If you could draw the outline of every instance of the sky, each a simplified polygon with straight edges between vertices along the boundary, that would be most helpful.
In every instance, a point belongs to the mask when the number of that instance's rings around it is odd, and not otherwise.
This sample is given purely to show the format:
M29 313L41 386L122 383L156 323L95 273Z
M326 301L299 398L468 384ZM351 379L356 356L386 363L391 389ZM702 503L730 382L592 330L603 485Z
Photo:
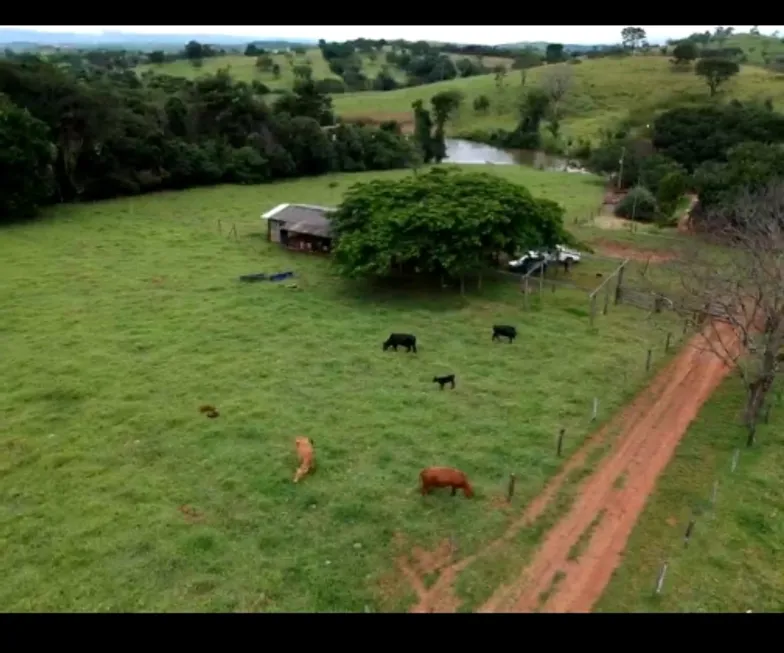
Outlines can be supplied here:
M250 38L309 39L316 40L320 38L330 41L343 41L361 37L374 38L439 41L456 43L499 44L526 41L541 41L577 44L606 44L620 42L620 30L626 25L560 26L468 26L462 25L440 26L396 26L392 25L358 26L303 26L228 26L178 26L174 25L158 26L60 26L6 26L0 29L25 29L42 31L93 34L109 31L142 34L193 34L246 36ZM650 42L657 43L670 39L682 38L694 32L713 31L716 26L643 26ZM784 26L760 26L760 31L766 35L779 30L784 34ZM748 32L752 26L733 26L736 32Z

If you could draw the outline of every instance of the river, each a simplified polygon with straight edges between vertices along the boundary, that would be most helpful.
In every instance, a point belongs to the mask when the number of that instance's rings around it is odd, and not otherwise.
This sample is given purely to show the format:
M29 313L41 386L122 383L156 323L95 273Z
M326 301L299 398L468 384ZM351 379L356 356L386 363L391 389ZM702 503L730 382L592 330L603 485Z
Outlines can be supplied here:
M549 155L541 151L523 150L505 150L489 145L461 139L445 139L447 155L443 162L455 164L525 165L537 169L587 174L586 170L580 166L578 162L561 157Z

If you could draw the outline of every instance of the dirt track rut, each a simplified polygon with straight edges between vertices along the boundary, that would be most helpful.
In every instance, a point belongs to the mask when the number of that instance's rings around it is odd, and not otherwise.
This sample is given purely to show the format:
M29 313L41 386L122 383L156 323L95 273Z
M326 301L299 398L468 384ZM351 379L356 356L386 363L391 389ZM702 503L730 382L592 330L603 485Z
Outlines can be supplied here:
M578 489L577 497L569 512L550 529L529 564L516 579L498 588L477 612L589 612L600 597L621 557L631 532L658 478L671 458L681 438L703 404L729 371L719 358L706 350L702 336L697 335L651 384L601 431L588 440L500 540L493 543L477 554L442 568L439 578L429 589L415 582L416 572L405 559L398 560L402 571L411 581L420 599L411 612L452 612L460 605L452 586L457 574L479 557L490 555L496 547L536 519L555 495L568 472L581 465L589 451L599 445L609 428L621 432L613 442L611 450ZM715 328L724 343L737 341L729 325L722 323ZM570 551L579 543L585 547L576 559L570 560Z

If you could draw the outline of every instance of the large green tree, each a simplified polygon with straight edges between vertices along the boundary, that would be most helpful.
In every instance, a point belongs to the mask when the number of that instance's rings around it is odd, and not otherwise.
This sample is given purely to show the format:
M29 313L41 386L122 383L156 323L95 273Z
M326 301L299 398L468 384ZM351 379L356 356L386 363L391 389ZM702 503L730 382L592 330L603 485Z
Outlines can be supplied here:
M25 109L20 108L0 94L0 222L31 217L35 214L38 208L51 194L54 189L52 167L54 145L49 141L47 125L35 118Z
M387 277L400 270L423 274L444 275L461 279L461 289L467 275L481 275L482 270L493 264L501 252L514 257L521 249L552 246L572 240L563 227L563 209L553 201L534 198L526 188L486 173L462 172L451 169L434 169L424 175L412 176L396 181L379 180L353 186L332 218L335 233L334 260L342 274L351 277Z
M740 72L740 68L737 63L728 59L720 58L704 58L697 61L695 69L695 73L704 79L709 88L711 97L715 95L721 85Z

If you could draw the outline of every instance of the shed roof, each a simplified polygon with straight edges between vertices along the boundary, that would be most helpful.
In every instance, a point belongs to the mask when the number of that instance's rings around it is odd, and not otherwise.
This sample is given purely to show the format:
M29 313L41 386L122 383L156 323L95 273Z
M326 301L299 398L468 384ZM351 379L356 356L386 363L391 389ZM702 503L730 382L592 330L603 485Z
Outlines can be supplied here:
M330 222L326 215L336 209L321 206L298 204L282 204L262 215L262 218L274 220L283 223L285 229L290 232L326 237L330 237Z

